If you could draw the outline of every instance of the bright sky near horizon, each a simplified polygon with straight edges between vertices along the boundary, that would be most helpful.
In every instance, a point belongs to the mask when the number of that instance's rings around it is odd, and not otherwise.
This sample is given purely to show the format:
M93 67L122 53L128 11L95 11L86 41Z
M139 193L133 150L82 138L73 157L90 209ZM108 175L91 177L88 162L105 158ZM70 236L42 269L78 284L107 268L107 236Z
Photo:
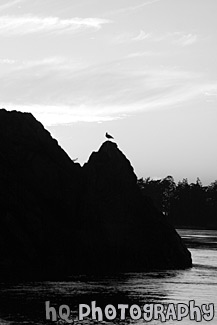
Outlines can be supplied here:
M99 148L107 131L113 135L119 147L130 160L138 177L165 177L172 174L177 182L186 176L192 182L199 176L203 183L207 184L217 179L217 123L217 0L45 0L0 0L0 105L8 110L14 109L33 113L36 118L44 124L72 158L77 158L82 165L87 160L91 152Z

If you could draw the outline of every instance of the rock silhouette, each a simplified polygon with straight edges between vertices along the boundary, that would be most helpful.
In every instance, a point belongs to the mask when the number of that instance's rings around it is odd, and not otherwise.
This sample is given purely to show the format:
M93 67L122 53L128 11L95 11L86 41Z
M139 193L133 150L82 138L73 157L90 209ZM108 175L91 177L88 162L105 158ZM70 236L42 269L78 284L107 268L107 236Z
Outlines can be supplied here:
M27 278L64 276L79 272L88 273L143 271L152 269L183 268L192 266L191 255L176 232L164 219L163 215L154 207L149 199L144 199L137 185L137 178L130 163L114 142L107 141L103 143L98 152L93 152L86 164L82 167L77 163L73 162L46 129L29 113L23 113L15 111L9 112L3 109L0 112L0 178L1 182L0 197L0 271L4 277L22 276Z

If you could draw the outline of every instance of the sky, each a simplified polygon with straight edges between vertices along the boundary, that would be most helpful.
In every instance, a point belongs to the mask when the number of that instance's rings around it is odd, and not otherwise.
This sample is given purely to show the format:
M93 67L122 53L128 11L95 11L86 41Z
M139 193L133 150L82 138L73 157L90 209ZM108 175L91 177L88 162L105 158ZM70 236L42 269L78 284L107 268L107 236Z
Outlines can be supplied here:
M195 182L198 176L204 185L217 179L217 126L217 22L216 18L217 0L36 0L0 0L0 107L12 110L31 112L51 133L72 159L78 158L78 162L82 165L87 161L92 151L97 151L105 139L104 135L106 131L114 136L114 140L131 162L138 177L162 178L172 174L176 181L188 178L189 182Z

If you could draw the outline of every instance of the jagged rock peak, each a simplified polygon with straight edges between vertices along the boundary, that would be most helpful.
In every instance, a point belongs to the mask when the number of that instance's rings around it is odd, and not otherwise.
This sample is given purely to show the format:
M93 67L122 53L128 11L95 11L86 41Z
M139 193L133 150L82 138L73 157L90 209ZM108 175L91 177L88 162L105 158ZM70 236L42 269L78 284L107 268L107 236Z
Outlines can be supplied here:
M127 158L118 147L116 143L109 141L105 141L101 146L97 152L93 152L90 157L88 161L85 165L85 167L103 169L104 177L108 172L111 178L111 176L117 177L117 175L119 179L125 179L126 182L133 181L131 182L136 183L137 179L136 174L135 176L134 170L130 162Z
M118 158L119 157L123 156L126 157L124 155L119 149L116 143L111 141L107 140L101 146L98 152L106 153L107 154L109 158L114 160Z
M49 131L47 131L41 123L30 113L22 112L14 110L8 111L4 108L0 110L0 134L6 145L11 145L8 147L14 147L19 146L18 155L24 150L33 151L42 151L46 152L55 159L58 159L59 163L65 163L69 165L74 164L66 152L62 149L57 140L53 138ZM80 165L76 162L76 166Z

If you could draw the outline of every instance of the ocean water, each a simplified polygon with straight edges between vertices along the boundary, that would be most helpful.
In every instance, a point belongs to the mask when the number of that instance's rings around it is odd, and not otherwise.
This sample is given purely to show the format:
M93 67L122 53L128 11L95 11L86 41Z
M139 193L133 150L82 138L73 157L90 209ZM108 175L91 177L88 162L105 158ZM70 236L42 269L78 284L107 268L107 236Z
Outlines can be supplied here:
M65 320L58 318L60 305L66 305L70 310L70 316L75 324L95 324L100 323L107 324L144 324L149 323L154 325L161 324L163 319L161 314L157 314L158 319L147 322L143 319L143 307L148 304L156 311L163 306L165 316L168 306L173 309L173 315L177 318L177 308L178 304L185 304L189 307L189 301L195 301L194 305L201 309L204 304L208 312L211 307L207 304L214 304L216 314L212 320L206 321L203 316L200 324L217 324L217 231L207 230L178 230L192 253L193 263L193 268L185 270L176 270L156 271L145 273L135 273L119 274L118 276L90 277L83 275L68 278L67 281L55 282L48 281L44 282L8 283L0 282L0 324L68 324ZM136 305L142 310L141 318L137 319L132 319L129 309L126 309L126 320L120 319L120 309L118 309L118 304L125 304L129 306ZM49 302L49 307L54 307L57 313L57 320L53 322L50 320L46 320L45 301ZM189 315L183 316L182 321L172 320L168 313L168 318L165 323L168 324L181 324L186 325L195 324L197 321L189 319ZM103 319L102 321L92 320L92 310L91 305L94 301L97 307L101 307ZM79 309L79 304L85 304L90 307L90 314L83 320L78 321ZM108 321L105 315L105 309L108 304L112 305L117 312L117 316L112 320ZM140 317L138 313L133 314L134 318ZM60 312L63 311L68 312L68 310L63 308ZM52 312L46 316L52 317ZM192 313L195 318L197 314ZM174 304L173 308L170 304Z

